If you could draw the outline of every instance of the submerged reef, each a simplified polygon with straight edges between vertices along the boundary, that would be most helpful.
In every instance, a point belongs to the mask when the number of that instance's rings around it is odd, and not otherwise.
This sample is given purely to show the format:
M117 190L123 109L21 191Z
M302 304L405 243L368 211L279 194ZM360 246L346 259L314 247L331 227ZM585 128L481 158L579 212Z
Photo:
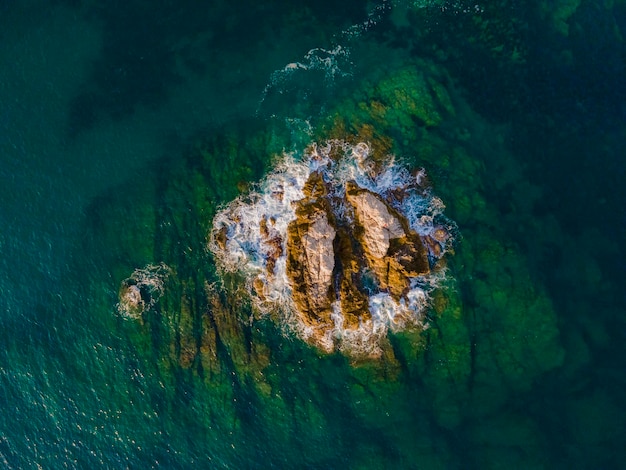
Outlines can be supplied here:
M417 59L360 82L349 95L303 131L275 121L235 123L195 140L183 157L163 160L155 175L111 193L88 212L90 251L100 254L105 274L93 290L122 296L101 299L107 324L135 347L147 373L162 382L151 398L204 433L213 450L241 462L258 462L257 436L268 436L265 452L283 466L342 466L346 455L355 456L355 467L397 467L414 460L425 468L463 467L454 455L459 436L476 445L463 451L472 462L486 462L498 451L489 445L488 432L525 444L538 425L524 407L535 386L563 364L565 356L550 292L532 269L515 234L534 244L534 238L519 229L524 221L540 222L534 208L542 195L505 147L503 133L470 108L443 66ZM163 262L168 267L159 291L141 296L140 273ZM517 456L528 469L549 458L543 446L525 447ZM132 315L111 315L111 307L126 297ZM181 433L168 435L169 440L188 438ZM506 419L493 419L506 409ZM402 155L401 164L389 154Z
M299 160L288 154L254 191L233 201L215 216L209 244L223 272L239 272L244 278L255 308L262 313L280 312L279 324L286 326L307 342L329 352L339 349L351 355L381 356L380 343L389 330L398 331L411 326L425 329L425 312L432 290L445 275L444 254L451 250L455 225L443 216L444 203L432 194L424 169L412 172L395 162L392 156L376 156L368 144L361 142L353 145L341 140L333 140L321 145L310 145Z

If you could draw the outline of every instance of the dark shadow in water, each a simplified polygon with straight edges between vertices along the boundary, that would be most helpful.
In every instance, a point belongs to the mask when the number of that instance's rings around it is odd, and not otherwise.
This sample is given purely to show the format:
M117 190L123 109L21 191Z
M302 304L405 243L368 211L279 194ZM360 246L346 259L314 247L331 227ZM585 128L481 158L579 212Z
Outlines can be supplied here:
M184 83L188 74L207 74L215 65L210 57L217 55L224 57L233 52L257 62L266 59L255 57L258 43L268 37L280 37L282 30L307 26L289 22L290 15L296 18L310 18L311 25L323 25L328 37L353 22L365 19L364 7L354 8L333 2L309 1L305 3L284 0L264 2L255 1L198 3L192 0L151 2L115 0L81 8L83 13L103 27L103 45L100 57L93 63L89 79L72 101L68 126L70 135L74 136L96 125L101 118L120 119L133 113L137 106L156 108L165 101L172 87ZM74 8L80 3L76 0L61 0ZM219 68L211 72L222 77L228 72Z

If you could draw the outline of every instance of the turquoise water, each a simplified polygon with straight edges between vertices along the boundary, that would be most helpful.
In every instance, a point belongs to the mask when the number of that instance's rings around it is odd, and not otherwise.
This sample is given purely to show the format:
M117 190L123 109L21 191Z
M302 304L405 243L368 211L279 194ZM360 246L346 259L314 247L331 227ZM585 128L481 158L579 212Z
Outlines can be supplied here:
M626 137L626 5L623 1L542 3L386 2L375 4L324 2L221 3L200 7L194 2L0 2L0 342L0 464L6 468L345 468L621 468L626 430L624 248L626 229L623 150ZM411 166L424 166L460 230L460 241L449 271L455 283L448 303L460 309L443 308L422 348L416 337L390 337L395 358L378 365L354 364L340 354L326 356L283 334L269 321L246 322L251 313L226 294L207 293L203 283L218 280L204 241L217 206L231 200L271 168L272 152L305 147L335 113L365 122L368 114ZM175 268L177 280L155 316L142 325L119 318L115 308L120 282L137 268L163 262ZM397 96L395 90L419 90Z

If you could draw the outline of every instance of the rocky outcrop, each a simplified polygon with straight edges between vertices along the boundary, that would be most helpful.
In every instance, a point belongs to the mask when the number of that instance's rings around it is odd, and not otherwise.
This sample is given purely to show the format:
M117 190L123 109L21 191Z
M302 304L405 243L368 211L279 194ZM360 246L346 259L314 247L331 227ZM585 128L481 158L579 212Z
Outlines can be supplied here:
M346 186L346 198L353 208L355 213L355 221L360 230L355 231L365 254L369 266L376 275L381 289L388 290L394 297L398 298L405 293L409 286L409 278L420 275L427 274L430 270L425 248L417 234L409 228L407 220L395 210L378 195L368 190L360 188L353 182L348 182Z
M261 184L262 191L246 199L238 199L216 216L210 246L225 270L238 271L245 276L255 304L262 313L283 313L283 320L308 342L325 350L350 349L359 354L381 354L379 344L389 328L397 331L411 325L421 325L425 308L428 286L436 285L437 279L419 283L415 278L431 276L449 246L446 228L434 224L435 216L445 221L441 213L443 206L424 189L425 172L412 173L394 164L392 157L373 157L368 144L337 141L321 146L311 145L302 162L285 162Z
M289 225L287 241L287 275L293 291L293 301L305 324L315 329L313 335L324 335L335 325L332 316L334 303L340 306L342 327L351 330L371 319L368 302L368 295L375 291L387 292L398 301L410 290L410 278L430 273L427 250L418 234L410 229L407 219L376 193L360 187L353 181L348 181L342 191L329 191L320 172L312 172L304 188L305 198L297 202L296 219Z
M303 205L297 210L298 218L290 224L288 229L287 256L287 273L293 289L293 298L307 325L316 327L321 326L330 326L332 323L330 318L332 298L332 277L335 266L335 260L333 247L336 231L330 223L327 213L316 204Z

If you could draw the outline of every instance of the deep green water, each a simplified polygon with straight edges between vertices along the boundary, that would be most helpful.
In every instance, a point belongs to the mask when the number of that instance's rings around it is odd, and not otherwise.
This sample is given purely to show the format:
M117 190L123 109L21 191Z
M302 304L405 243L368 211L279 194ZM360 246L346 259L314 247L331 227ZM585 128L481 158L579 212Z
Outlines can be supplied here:
M0 1L0 466L7 468L623 468L626 455L626 295L624 150L626 141L626 2L386 2L364 5L357 2L176 2ZM185 364L185 348L203 345L203 322L213 307L205 300L203 282L216 280L211 258L203 248L214 210L271 167L273 151L307 146L312 137L305 131L338 114L367 122L368 102L393 103L394 90L442 90L449 96L450 110L436 97L437 110L390 111L377 122L379 131L395 140L393 149L415 166L425 166L462 235L450 269L458 317L435 318L423 350L415 346L416 337L390 338L398 361L354 365L340 355L325 356L282 334L269 322L245 323L246 307L231 305L232 325L217 322L216 360L210 368L198 358ZM163 261L174 267L178 276L158 315L142 326L120 318L115 311L119 283L136 268Z

